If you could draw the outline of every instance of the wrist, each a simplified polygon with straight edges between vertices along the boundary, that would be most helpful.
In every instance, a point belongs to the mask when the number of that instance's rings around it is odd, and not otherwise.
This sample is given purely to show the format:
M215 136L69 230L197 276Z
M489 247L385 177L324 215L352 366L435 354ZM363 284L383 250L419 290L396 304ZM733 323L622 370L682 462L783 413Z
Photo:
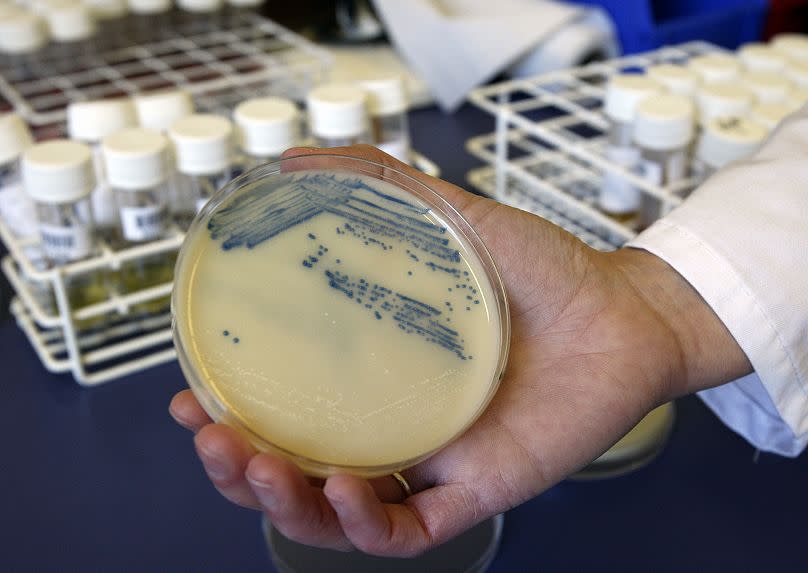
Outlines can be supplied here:
M640 249L627 248L605 256L610 257L625 280L632 295L646 308L658 317L661 328L666 330L667 343L661 351L668 354L668 368L663 393L669 399L719 385L749 373L752 369L746 356L724 324L702 297L676 270L659 257Z

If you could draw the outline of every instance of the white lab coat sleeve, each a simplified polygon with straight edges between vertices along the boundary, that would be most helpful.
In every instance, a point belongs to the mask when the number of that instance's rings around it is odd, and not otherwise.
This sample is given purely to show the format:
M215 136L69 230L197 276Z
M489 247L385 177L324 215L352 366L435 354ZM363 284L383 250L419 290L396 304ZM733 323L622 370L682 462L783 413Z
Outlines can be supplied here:
M718 315L748 357L755 371L752 375L700 393L701 399L730 427L759 449L795 457L808 445L808 106L785 120L752 158L733 164L715 174L678 207L628 244L649 251L669 263L695 288Z

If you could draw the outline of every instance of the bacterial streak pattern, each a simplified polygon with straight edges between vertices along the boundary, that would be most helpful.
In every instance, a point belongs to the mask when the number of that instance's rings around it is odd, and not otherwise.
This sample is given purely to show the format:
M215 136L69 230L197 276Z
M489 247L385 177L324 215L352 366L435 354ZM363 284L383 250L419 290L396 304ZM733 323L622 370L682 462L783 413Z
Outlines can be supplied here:
M405 277L400 277L401 287L372 283L362 277L353 276L342 269L343 260L330 257L327 238L309 232L306 236L308 253L301 260L301 266L316 272L327 281L328 286L354 302L378 321L389 319L402 332L420 337L451 352L462 360L473 359L464 349L464 337L451 325L454 306L449 298L461 298L467 312L479 304L479 294L446 227L433 223L427 216L429 209L403 200L374 188L361 178L320 173L292 175L267 184L260 184L238 195L212 215L208 223L211 239L221 242L221 248L226 251L242 247L250 249L323 213L337 215L344 223L334 228L334 233L360 241L365 247L384 250L403 249L412 266ZM407 294L406 281L415 272L429 272L445 277L448 285L444 308L438 308Z

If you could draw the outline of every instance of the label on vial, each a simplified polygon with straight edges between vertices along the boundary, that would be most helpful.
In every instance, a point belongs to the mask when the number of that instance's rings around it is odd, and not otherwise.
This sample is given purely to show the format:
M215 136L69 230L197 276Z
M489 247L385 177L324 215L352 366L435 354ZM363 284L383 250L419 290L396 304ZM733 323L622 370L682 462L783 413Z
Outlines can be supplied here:
M164 204L135 207L121 207L120 210L123 238L129 241L139 242L158 239L164 234L167 223L167 211Z
M640 167L640 172L642 177L654 185L662 185L663 181L663 167L658 163L651 161L643 160Z
M410 164L409 150L410 148L408 139L399 139L381 143L376 143L375 146L379 149L399 160L405 163Z
M666 167L668 176L667 177L667 182L670 183L678 181L685 178L686 174L686 154L684 150L682 150L671 154L668 159Z
M640 206L641 192L621 175L613 172L607 172L604 176L598 202L601 209L609 214L625 214L635 212ZM607 159L619 165L628 171L634 171L641 157L637 149L631 148L612 148L607 151Z
M42 248L47 258L56 261L73 261L85 258L92 253L93 239L91 230L84 226L76 226L64 227L40 223L39 228L42 244Z

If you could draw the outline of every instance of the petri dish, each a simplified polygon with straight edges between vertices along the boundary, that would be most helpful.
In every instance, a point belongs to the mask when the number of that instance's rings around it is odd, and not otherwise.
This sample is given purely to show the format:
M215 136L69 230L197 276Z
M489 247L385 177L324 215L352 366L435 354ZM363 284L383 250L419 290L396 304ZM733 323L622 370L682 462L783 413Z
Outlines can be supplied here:
M482 573L488 569L497 554L503 530L504 515L498 514L478 524L454 538L418 556L406 559L374 556L357 551L343 552L335 550L315 548L290 540L273 527L265 515L262 520L262 528L273 565L281 573L375 573L381 571L388 573L420 573L426 571L439 571L443 573Z
M197 399L212 418L235 427L259 449L275 451L293 460L306 474L323 477L339 472L368 477L389 474L420 462L462 434L484 410L495 393L507 361L510 327L506 294L491 256L469 223L433 189L400 171L362 159L332 154L292 157L248 171L219 191L195 218L179 253L172 299L174 338L181 366Z
M608 450L590 464L575 474L570 478L580 480L618 477L632 472L649 464L664 450L673 428L675 419L675 404L671 402L657 407L648 414L632 429Z

